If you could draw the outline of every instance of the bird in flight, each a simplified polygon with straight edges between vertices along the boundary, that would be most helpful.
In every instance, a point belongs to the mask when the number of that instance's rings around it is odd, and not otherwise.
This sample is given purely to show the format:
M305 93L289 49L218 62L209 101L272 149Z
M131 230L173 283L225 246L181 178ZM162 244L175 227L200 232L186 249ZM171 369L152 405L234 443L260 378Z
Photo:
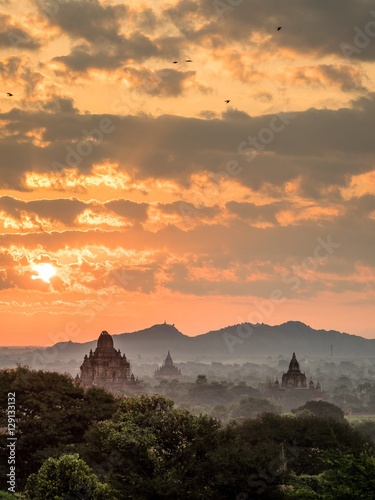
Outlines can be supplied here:
M12 93L8 92L7 91L7 96L11 97L14 95Z
M188 63L193 62L191 59L188 59L184 61Z
M173 64L177 64L179 62L177 61L173 61Z
M280 31L282 27L280 25L278 28L277 26L277 31Z
M228 104L230 101L231 100L225 100L224 102Z

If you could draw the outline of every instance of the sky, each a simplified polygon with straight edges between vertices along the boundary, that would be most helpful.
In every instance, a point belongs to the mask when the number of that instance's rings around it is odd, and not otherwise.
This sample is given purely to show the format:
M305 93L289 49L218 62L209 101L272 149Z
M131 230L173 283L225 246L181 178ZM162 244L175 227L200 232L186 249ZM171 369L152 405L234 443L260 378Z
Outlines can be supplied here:
M375 6L371 0L185 0L128 2L89 0L0 0L0 306L3 345L51 345L60 341L82 342L95 339L102 330L117 333L139 330L165 321L189 336L243 322L277 324L296 319L318 329L332 329L375 338L375 268Z

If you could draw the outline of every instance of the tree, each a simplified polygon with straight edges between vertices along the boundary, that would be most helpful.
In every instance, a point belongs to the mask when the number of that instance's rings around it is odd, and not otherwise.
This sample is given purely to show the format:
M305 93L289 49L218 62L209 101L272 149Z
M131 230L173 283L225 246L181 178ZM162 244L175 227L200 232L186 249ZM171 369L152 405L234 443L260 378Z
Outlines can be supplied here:
M373 420L368 419L362 421L352 422L351 424L354 429L369 437L374 445L375 443L375 421Z
M242 422L236 428L236 439L250 450L255 456L254 462L259 469L267 471L270 463L278 464L280 454L283 454L288 470L298 473L318 474L324 471L325 465L320 458L321 451L336 450L357 456L369 445L369 441L361 434L353 429L347 421L341 422L332 419L322 418L311 415L295 416L268 414L261 415L255 419Z
M111 420L95 424L87 434L88 443L86 460L101 477L105 477L108 483L115 488L120 499L173 499L177 498L194 499L208 499L214 487L210 454L218 440L219 422L205 415L195 416L184 410L174 408L173 402L160 395L143 395L122 400L118 410Z
M284 488L285 498L290 500L294 499L302 500L306 499L327 500L351 500L355 498L359 498L363 500L373 500L375 488L375 458L369 450L361 453L358 457L351 454L343 454L339 452L331 453L325 455L325 462L328 469L321 474L312 476L304 475L298 476L292 475L288 486Z
M207 379L206 375L198 375L196 380L196 384L205 384L207 383Z
M115 500L113 493L108 485L100 483L95 475L84 461L80 459L78 454L66 454L57 459L50 458L45 461L39 470L37 474L31 474L28 478L25 491L26 497L31 500L44 500L48 499L59 500Z
M16 497L14 495L4 491L0 491L0 500L15 500Z
M302 412L308 412L316 416L324 418L331 418L340 421L345 421L344 413L342 409L331 403L323 401L307 401L304 405L292 410L292 413L298 414Z
M17 471L16 481L17 490L22 489L29 474L37 471L46 458L58 456L84 442L84 435L91 423L97 421L111 417L115 410L117 403L113 396L100 389L91 389L86 391L75 385L71 377L53 372L47 372L31 370L25 367L19 367L15 370L0 370L0 427L6 427L6 409L7 393L14 392L16 400ZM5 439L0 444L0 473L2 477L6 477L7 470L5 466L7 453Z
M233 418L242 419L255 418L258 414L266 412L271 413L280 413L276 406L266 399L262 399L258 398L248 397L240 401L240 404L233 409L231 414Z

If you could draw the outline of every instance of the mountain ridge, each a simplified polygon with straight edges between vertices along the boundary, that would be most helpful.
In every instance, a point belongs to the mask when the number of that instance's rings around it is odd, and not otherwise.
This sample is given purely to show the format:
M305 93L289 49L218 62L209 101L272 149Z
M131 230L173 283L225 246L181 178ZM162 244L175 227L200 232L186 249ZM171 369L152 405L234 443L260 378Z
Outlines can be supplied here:
M238 360L248 360L255 357L282 355L288 356L293 352L298 352L300 356L321 357L331 357L331 346L335 357L375 357L375 339L367 339L361 336L333 330L315 329L299 321L290 321L277 325L241 323L214 330L192 337L184 334L173 325L165 323L161 324L156 324L142 330L112 334L116 350L120 349L130 360L140 356L144 359L152 359L164 357L169 349L174 359L184 361L194 360L209 361L221 361L232 362ZM67 359L82 359L85 353L96 347L97 338L91 341L82 343L64 342L42 349L47 353L53 349L58 349Z

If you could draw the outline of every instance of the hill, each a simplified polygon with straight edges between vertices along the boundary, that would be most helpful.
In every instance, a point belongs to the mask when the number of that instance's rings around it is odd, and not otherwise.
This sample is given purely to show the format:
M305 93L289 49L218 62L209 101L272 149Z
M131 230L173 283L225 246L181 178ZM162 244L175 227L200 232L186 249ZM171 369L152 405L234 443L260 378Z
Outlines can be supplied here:
M186 336L173 325L165 324L158 324L142 330L112 335L116 349L120 349L130 361L140 360L148 362L155 362L165 358L166 352L170 350L175 361L197 361L210 363L214 361L242 363L265 357L282 355L288 357L295 351L299 357L322 358L329 358L332 346L334 359L375 358L375 340L336 331L316 330L301 322L290 321L283 324L274 326L263 324L252 325L248 323L230 326L193 337ZM51 347L35 349L26 352L17 360L35 367L35 359L39 366L44 365L49 369L56 362L76 365L81 363L85 354L96 347L96 340L101 332L94 332L94 340L86 343L63 342ZM7 357L11 359L8 348Z

